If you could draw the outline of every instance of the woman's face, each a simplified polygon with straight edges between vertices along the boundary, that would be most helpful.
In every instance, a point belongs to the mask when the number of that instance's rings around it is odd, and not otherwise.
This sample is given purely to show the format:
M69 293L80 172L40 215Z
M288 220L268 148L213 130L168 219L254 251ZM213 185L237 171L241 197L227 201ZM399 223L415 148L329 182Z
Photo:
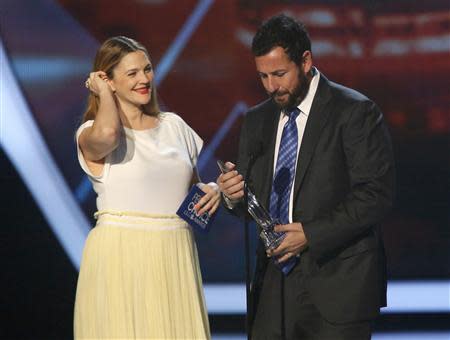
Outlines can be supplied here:
M152 83L154 75L152 66L150 61L144 52L140 51L135 51L126 55L113 70L113 78L110 82L110 84L122 106L135 106L139 107L150 102L151 97Z

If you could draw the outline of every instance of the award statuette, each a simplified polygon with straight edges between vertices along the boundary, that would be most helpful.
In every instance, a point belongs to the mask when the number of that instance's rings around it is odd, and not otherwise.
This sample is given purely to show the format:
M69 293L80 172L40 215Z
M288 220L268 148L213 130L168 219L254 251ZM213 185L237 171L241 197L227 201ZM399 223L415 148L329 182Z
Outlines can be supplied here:
M266 249L270 250L277 248L287 235L283 232L275 232L273 228L281 223L272 217L260 203L252 192L248 189L248 211L255 221L262 229L260 235L259 235ZM277 261L277 258L274 258L275 265L286 275L290 272L297 262L297 257L292 257L281 263Z
M274 227L280 224L278 220L272 218L249 188L247 195L248 201L248 213L252 216L254 220L261 228L260 237L266 249L271 250L277 248L287 235L283 232L275 232ZM275 265L286 275L290 272L297 262L297 257L292 257L284 262L278 262L276 258L273 258ZM226 167L223 162L219 160L217 162L222 173L229 171Z

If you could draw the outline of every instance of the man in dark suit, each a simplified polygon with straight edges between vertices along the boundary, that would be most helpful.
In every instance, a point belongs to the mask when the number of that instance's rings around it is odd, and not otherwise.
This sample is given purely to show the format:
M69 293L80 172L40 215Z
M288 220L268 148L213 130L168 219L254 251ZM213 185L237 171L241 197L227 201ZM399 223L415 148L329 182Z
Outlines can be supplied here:
M237 167L227 161L229 172L220 176L218 182L228 208L242 215L243 177L250 163L254 162L248 183L255 195L282 224L276 227L276 231L285 232L286 237L278 248L267 252L260 242L257 252L257 262L252 287L252 339L370 339L372 322L386 303L386 265L380 223L392 206L394 191L394 164L390 139L380 111L374 103L362 94L330 81L313 66L310 40L304 26L288 16L278 15L270 19L260 27L253 40L252 47L258 74L270 98L249 110L242 126ZM280 270L280 265L297 258L295 267L285 276Z

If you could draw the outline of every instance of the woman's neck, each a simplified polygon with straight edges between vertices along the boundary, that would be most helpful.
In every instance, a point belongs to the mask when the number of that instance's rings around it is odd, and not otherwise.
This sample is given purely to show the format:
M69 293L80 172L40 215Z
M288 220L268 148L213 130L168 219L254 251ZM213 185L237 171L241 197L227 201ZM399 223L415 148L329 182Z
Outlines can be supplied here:
M132 105L125 105L121 104L120 107L120 117L123 125L129 128L139 130L151 128L155 127L157 125L157 121L156 117L151 116L144 113L143 107L140 107Z

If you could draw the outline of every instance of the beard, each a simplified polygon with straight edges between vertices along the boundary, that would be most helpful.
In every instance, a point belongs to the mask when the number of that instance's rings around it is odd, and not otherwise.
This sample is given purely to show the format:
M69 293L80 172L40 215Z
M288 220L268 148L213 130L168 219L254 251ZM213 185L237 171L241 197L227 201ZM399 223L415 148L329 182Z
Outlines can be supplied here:
M291 111L291 110L299 105L305 98L308 92L310 85L311 80L307 77L305 73L301 72L300 71L298 79L298 84L292 92L286 91L282 92L278 91L271 93L270 92L270 96L281 110L287 112ZM283 103L278 102L276 98L278 96L284 95L289 94L287 102Z

